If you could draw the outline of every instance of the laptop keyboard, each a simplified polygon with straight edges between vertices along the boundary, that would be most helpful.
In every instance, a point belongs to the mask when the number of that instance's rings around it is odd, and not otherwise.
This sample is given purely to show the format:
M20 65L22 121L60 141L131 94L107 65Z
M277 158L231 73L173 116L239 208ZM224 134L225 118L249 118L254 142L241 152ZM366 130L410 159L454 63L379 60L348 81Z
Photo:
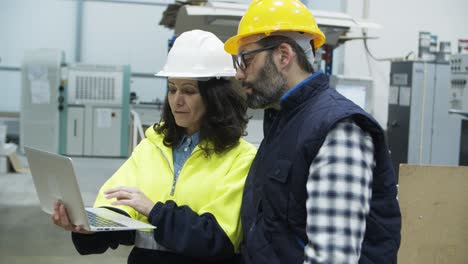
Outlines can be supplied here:
M109 219L104 218L95 214L92 212L86 211L89 223L91 226L100 227L125 227L125 225L123 225Z

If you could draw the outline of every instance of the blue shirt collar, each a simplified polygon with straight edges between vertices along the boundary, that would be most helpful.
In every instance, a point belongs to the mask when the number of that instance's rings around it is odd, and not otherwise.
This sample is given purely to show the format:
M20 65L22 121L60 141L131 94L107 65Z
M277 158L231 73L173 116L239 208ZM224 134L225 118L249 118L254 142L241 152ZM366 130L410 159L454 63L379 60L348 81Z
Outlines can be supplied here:
M291 94L295 91L297 90L303 85L313 79L317 77L318 75L323 74L323 71L319 70L307 78L302 81L294 87L288 91L282 96L280 100L280 104Z
M188 135L184 135L177 146L177 148L181 148L183 146L188 145L192 147L198 145L199 141L199 136L200 132L198 131L190 136Z

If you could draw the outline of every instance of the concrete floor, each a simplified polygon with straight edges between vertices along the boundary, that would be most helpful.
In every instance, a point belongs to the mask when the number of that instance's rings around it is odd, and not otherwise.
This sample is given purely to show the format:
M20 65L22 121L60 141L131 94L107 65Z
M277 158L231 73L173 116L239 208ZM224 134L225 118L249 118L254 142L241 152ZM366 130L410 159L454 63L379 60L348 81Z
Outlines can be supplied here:
M85 263L93 263L108 264L125 263L131 247L122 246L115 250L111 250L101 255L81 256L75 250L70 237L70 233L56 227L51 221L49 215L41 211L30 174L7 173L9 174L0 174L0 263L26 264ZM102 184L125 161L121 159L108 159L74 158L75 167L84 202L88 206L92 205L96 194ZM26 160L21 156L23 163L27 165Z

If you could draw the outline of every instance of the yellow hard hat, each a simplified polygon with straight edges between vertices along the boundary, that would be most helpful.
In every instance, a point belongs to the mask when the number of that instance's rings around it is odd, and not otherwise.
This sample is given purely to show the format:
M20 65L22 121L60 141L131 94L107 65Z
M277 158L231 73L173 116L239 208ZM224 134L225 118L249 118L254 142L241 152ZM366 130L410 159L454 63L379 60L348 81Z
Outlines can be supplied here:
M239 24L237 35L230 38L225 42L224 49L231 54L237 54L240 40L253 35L262 34L266 36L273 32L282 31L288 31L301 32L310 35L314 42L314 47L317 49L325 43L325 36L318 27L313 16L307 7L298 0L253 0L251 4L242 18Z

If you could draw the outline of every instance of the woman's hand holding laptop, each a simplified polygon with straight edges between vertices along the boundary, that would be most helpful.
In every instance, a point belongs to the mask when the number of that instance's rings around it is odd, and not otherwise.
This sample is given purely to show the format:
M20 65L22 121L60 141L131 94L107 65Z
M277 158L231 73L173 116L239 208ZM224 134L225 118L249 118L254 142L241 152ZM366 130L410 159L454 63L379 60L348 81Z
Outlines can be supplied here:
M92 234L95 232L88 231L84 229L82 228L84 227L74 225L70 222L67 211L64 204L63 205L60 201L56 201L54 205L54 211L51 217L51 218L55 225L61 227L66 230L78 233L85 234Z

